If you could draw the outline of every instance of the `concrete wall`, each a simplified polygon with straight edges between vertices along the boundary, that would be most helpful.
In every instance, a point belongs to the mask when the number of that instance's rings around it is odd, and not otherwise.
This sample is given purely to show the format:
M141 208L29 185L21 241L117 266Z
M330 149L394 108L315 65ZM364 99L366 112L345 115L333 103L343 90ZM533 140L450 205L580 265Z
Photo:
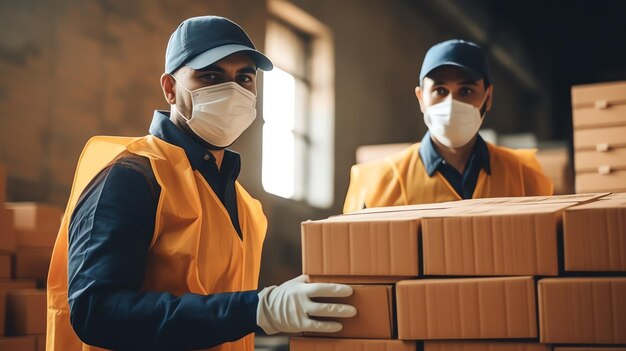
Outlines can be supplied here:
M170 34L184 18L198 15L215 14L231 18L245 28L259 48L263 48L265 20L268 14L264 0L187 0L85 1L73 0L45 1L24 1L11 0L0 3L0 163L7 165L9 176L8 198L14 201L39 201L65 205L76 162L83 146L90 136L103 134L128 136L145 134L154 109L167 108L159 84L166 44ZM426 0L423 7L413 1L397 0L293 0L294 4L317 18L333 31L335 47L336 110L335 171L335 202L331 209L316 209L302 203L279 198L264 192L261 185L261 118L257 120L232 148L242 153L242 173L240 179L252 194L262 201L270 222L260 284L278 283L300 273L300 222L307 219L318 219L340 212L349 179L349 168L354 162L358 145L418 141L426 130L414 94L421 60L427 49L436 42L455 37L474 39L468 30L453 24L456 20L437 8L436 2ZM532 131L548 135L539 115L549 113L549 108L512 75L509 68L496 60L494 67L495 98L494 107L484 125L502 132Z

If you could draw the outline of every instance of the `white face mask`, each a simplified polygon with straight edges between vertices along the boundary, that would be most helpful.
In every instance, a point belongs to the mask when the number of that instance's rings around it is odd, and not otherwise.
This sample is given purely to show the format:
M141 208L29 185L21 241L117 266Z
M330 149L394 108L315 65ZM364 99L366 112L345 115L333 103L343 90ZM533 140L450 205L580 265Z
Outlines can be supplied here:
M233 81L205 87L190 91L181 84L191 95L193 107L191 119L184 117L192 131L208 143L218 147L226 147L232 144L252 123L256 117L256 95Z
M440 103L428 107L424 115L424 120L432 136L436 138L443 145L450 148L458 148L468 143L478 131L483 121L480 110L473 105L455 100L450 97ZM481 104L481 110L486 100L487 94Z

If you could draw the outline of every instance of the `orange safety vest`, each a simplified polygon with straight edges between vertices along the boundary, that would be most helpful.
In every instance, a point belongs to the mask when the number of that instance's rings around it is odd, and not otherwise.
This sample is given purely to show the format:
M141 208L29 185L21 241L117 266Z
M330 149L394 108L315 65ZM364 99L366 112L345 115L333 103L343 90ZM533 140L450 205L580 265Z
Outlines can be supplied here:
M68 301L68 229L71 216L79 197L90 181L118 155L125 151L148 158L161 189L152 241L150 245L145 279L142 287L143 291L165 291L177 295L186 293L207 294L257 289L262 247L268 225L260 203L249 195L237 181L236 186L238 212L243 238L239 237L224 206L200 173L193 170L183 149L168 143L154 136L148 136L136 138L110 137L95 137L88 141L80 157L70 196L53 252L48 279L47 308L47 351L102 350L80 342L71 325ZM249 334L242 339L217 346L210 350L254 350L254 334Z
M351 179L344 205L344 213L352 212L367 208L453 201L462 199L441 173L437 172L430 178L418 152L420 143L416 143L401 152L381 160L354 165L351 170ZM480 171L472 198L545 195L552 195L553 185L549 178L543 174L542 168L535 156L535 150L515 150L488 144L491 172L490 176L483 168Z

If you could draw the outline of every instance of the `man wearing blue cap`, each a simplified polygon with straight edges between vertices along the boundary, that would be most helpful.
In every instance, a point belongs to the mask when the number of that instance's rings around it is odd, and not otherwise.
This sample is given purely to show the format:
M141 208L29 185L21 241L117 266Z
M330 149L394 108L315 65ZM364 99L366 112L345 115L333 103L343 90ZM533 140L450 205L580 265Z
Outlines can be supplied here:
M435 45L426 53L420 73L420 84L415 91L425 123L429 129L420 143L415 144L401 152L385 159L353 166L351 173L351 180L344 206L344 212L352 212L368 207L388 206L443 202L464 199L489 197L547 195L552 195L552 183L544 174L532 150L514 150L493 145L484 141L478 133L486 114L491 108L493 101L493 89L486 56L478 45L464 40L450 40Z
M312 302L313 297L343 297L352 294L351 286L326 283L306 283L307 276L297 277L279 286L257 289L262 248L267 224L260 203L249 195L236 180L240 170L240 155L227 149L256 118L256 70L272 70L271 61L257 50L243 29L227 19L211 15L185 20L171 36L166 53L165 73L161 77L161 86L171 111L155 111L148 136L134 138L94 137L87 144L79 161L70 197L53 253L48 281L48 311L47 350L67 351L104 349L127 350L185 350L213 348L217 350L253 350L256 330L268 333L313 331L332 332L342 329L341 323L310 317L351 317L357 313L352 305Z

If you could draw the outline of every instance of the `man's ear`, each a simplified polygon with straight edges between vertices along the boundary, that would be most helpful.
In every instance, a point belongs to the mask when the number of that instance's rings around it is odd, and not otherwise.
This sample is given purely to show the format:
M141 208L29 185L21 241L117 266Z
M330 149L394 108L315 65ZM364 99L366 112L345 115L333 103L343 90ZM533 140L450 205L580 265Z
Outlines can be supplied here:
M486 108L486 111L490 111L492 106L493 100L493 84L491 84L487 89L487 94L489 95Z
M175 83L174 78L169 74L165 73L161 75L160 81L163 93L166 101L171 105L176 105L176 94L174 89Z
M421 87L417 86L415 89L415 94L419 103L420 107L420 111L425 114L426 108L423 101L423 89L422 91Z

